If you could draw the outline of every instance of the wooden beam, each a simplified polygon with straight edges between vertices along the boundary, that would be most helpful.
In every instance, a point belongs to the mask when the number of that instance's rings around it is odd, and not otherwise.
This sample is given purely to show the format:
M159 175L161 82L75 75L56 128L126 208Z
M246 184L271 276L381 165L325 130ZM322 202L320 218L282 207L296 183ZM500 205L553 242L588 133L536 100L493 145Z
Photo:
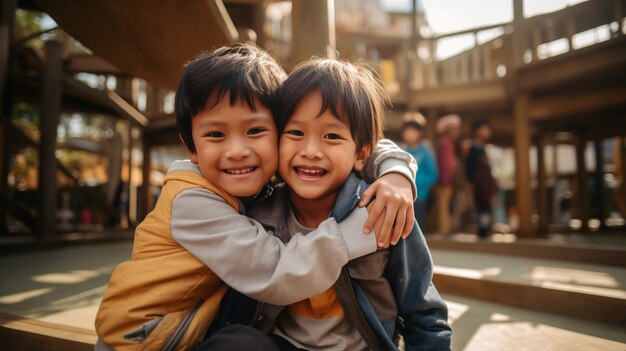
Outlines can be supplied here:
M71 54L66 60L66 71L70 73L79 73L83 72L97 74L126 75L113 65L101 58L90 54L84 54Z
M146 127L149 123L149 120L140 112L131 105L114 91L107 91L106 94L110 100L113 104L113 107L119 111L121 116L124 116L133 123L142 127Z
M57 161L55 156L57 137L57 131L61 110L61 96L63 77L63 69L62 48L60 43L55 41L49 41L44 44L45 56L43 76L40 125L39 164L39 182L38 187L39 193L38 230L41 242L51 241L56 233L57 186Z
M545 89L561 85L565 85L569 82L597 77L598 73L603 72L610 74L621 71L626 67L626 36L621 36L607 41L561 55L524 65L517 73L515 83L517 89L524 91L539 89Z
M478 106L489 110L493 104L502 105L506 105L510 98L508 90L502 79L492 81L474 84L468 84L422 89L414 93L416 106L420 108L438 107L442 106L454 108L461 108L465 105Z
M19 316L15 316L4 313L0 313L0 337L3 341L1 349L6 350L41 351L63 350L68 351L84 351L93 350L97 337L93 330L79 328L36 320Z
M554 96L538 97L534 99L529 111L530 117L533 121L540 121L572 115L578 115L617 106L626 105L626 87L617 87L615 88L605 88L587 92L571 94L571 93Z
M530 103L530 99L528 95L517 95L514 100L515 152L516 170L515 168L516 180L516 190L517 206L519 221L518 236L525 237L534 236L534 231L531 218L533 211L530 164L529 153L531 136L528 115L528 107Z

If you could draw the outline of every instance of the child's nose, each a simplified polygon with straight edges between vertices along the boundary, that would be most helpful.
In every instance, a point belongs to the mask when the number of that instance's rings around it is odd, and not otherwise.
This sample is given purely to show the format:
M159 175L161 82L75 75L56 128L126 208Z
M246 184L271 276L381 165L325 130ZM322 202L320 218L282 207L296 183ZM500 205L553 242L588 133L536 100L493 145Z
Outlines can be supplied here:
M227 150L223 153L226 158L238 160L248 158L251 154L251 149L247 144L240 140L233 140L228 146Z
M307 140L304 146L301 150L301 156L310 159L317 159L322 157L322 152L319 143L311 138L311 139Z

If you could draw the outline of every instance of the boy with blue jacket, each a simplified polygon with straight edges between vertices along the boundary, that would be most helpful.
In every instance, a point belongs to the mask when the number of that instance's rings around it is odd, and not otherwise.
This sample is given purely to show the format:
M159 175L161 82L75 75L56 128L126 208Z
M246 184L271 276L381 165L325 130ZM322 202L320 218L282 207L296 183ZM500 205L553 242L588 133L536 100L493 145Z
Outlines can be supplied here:
M357 207L368 185L354 174L363 168L373 146L382 135L382 121L386 99L381 83L365 68L336 60L316 59L299 66L277 91L273 112L280 132L279 159L279 172L285 184L276 188L275 195L251 209L248 214L285 242L292 240L292 233L315 235L311 230L330 216L340 220ZM447 306L432 283L433 265L426 243L418 225L413 223L412 234L387 250L381 250L346 263L332 288L301 301L285 306L251 303L232 291L225 300L218 322L223 324L248 323L267 335L252 330L246 342L257 345L270 345L267 350L395 350L402 336L406 350L450 350L451 329L447 321ZM209 350L235 349L234 344L226 345L215 341L239 327L230 326L221 330L200 349Z

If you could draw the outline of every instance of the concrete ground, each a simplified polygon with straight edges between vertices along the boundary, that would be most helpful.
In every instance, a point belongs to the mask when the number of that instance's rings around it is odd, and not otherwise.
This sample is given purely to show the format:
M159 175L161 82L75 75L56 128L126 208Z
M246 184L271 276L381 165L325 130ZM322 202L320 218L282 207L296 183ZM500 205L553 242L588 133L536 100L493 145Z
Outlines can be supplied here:
M93 329L94 316L111 273L117 264L129 257L132 246L131 242L116 242L91 244L9 255L0 257L0 312L88 329ZM450 309L450 320L454 328L453 349L466 351L541 350L626 350L626 335L622 327L531 311L449 295L444 295ZM526 281L530 284L559 284L578 289L591 289L596 293L623 297L626 281L626 270L621 268L588 265L554 261L434 250L433 255L437 270L453 270L470 275L483 274L497 279Z

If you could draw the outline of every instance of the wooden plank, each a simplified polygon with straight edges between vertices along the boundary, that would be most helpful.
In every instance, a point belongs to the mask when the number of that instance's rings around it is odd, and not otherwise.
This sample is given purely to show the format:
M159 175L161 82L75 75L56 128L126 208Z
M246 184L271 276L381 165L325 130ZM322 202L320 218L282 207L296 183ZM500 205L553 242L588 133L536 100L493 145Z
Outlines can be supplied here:
M626 37L622 36L607 41L561 55L528 64L524 66L517 72L515 80L515 88L523 91L538 90L568 84L568 82L595 78L600 72L616 72L623 71L626 66Z
M175 89L185 63L203 52L238 40L238 34L221 0L164 0L157 3L150 0L118 1L100 0L81 1L64 0L35 0L37 4L57 22L60 27L91 50L96 55L123 71L163 87Z
M92 350L96 341L97 336L93 330L84 329L15 316L0 312L0 338L2 341L0 344L0 350L43 351L54 351L58 350L71 351L83 351Z

